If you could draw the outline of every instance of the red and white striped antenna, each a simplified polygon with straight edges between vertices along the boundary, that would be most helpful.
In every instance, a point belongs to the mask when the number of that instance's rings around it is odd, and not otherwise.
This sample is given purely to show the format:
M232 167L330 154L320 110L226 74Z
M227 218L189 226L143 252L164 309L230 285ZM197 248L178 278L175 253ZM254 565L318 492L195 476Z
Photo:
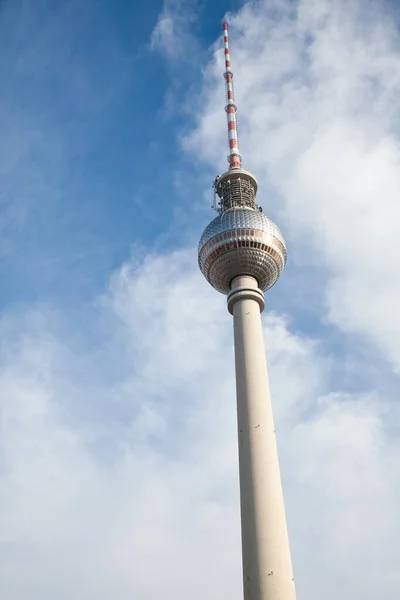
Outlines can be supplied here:
M233 79L233 74L231 70L230 54L228 40L228 27L227 23L223 23L225 54L225 70L224 74L226 91L226 104L225 109L227 114L228 128L229 149L228 162L229 160L230 169L241 168L241 156L239 152L236 119L236 112L237 108L234 102Z

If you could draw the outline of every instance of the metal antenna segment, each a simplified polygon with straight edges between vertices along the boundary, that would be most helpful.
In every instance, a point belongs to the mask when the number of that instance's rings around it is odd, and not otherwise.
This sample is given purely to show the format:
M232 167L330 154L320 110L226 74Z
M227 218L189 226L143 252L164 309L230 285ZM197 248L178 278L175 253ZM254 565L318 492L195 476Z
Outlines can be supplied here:
M225 70L224 74L226 91L226 104L225 109L227 114L228 128L229 150L228 161L230 165L230 169L241 167L241 156L239 152L236 121L236 114L237 108L234 103L233 74L231 70L230 53L228 39L228 27L227 23L223 23L225 55Z

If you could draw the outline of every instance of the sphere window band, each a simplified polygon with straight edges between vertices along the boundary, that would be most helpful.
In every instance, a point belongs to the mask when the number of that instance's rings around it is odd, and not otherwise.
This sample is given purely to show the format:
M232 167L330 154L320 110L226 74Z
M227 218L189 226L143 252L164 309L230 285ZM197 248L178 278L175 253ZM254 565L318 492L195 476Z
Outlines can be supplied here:
M207 263L212 262L215 258L224 253L228 250L232 250L240 248L252 248L259 249L273 257L279 264L282 270L285 264L282 256L275 250L268 245L260 243L256 243L252 241L244 240L238 240L231 243L227 248L223 246L219 246L214 249L205 259L200 259L201 261L202 268L206 270L207 268Z
M200 261L203 265L208 256L205 256L214 249L217 244L219 249L227 251L241 247L254 248L258 248L263 250L269 252L269 248L274 252L273 248L270 248L272 246L277 247L280 253L276 252L277 256L279 256L284 265L286 261L286 250L281 241L271 234L260 231L239 229L234 231L221 234L216 236L207 242L200 250ZM251 236L252 237L260 237L264 243L258 241L247 239ZM229 244L220 244L225 241Z

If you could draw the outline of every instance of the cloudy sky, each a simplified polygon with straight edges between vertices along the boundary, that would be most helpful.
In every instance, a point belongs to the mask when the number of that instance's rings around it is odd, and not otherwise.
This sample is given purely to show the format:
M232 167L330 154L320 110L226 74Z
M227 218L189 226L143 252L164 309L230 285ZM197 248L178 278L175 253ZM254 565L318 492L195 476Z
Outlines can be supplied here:
M400 453L399 428L400 318L400 141L400 12L395 2L356 0L164 0L99 0L0 0L0 596L6 600L152 600L158 598L199 599L242 598L232 325L223 296L211 289L198 271L196 250L200 233L214 215L210 207L213 177L227 168L221 21L227 16L238 107L239 142L245 165L259 180L258 203L280 226L288 243L289 263L277 286L268 293L263 319L298 599L317 600L397 600L400 581Z

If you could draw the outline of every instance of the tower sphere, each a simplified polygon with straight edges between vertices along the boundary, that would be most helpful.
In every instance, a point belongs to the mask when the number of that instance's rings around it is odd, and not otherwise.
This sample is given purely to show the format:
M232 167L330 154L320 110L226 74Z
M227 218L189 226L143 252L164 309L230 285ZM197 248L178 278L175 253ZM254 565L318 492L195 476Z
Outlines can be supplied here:
M273 286L279 277L285 265L287 256L285 243L281 232L275 223L263 213L251 208L231 208L218 216L207 226L202 235L199 243L198 256L199 266L204 276L215 289L224 294L229 294L231 287L231 282L236 276L250 275L256 279L261 290L265 291Z

